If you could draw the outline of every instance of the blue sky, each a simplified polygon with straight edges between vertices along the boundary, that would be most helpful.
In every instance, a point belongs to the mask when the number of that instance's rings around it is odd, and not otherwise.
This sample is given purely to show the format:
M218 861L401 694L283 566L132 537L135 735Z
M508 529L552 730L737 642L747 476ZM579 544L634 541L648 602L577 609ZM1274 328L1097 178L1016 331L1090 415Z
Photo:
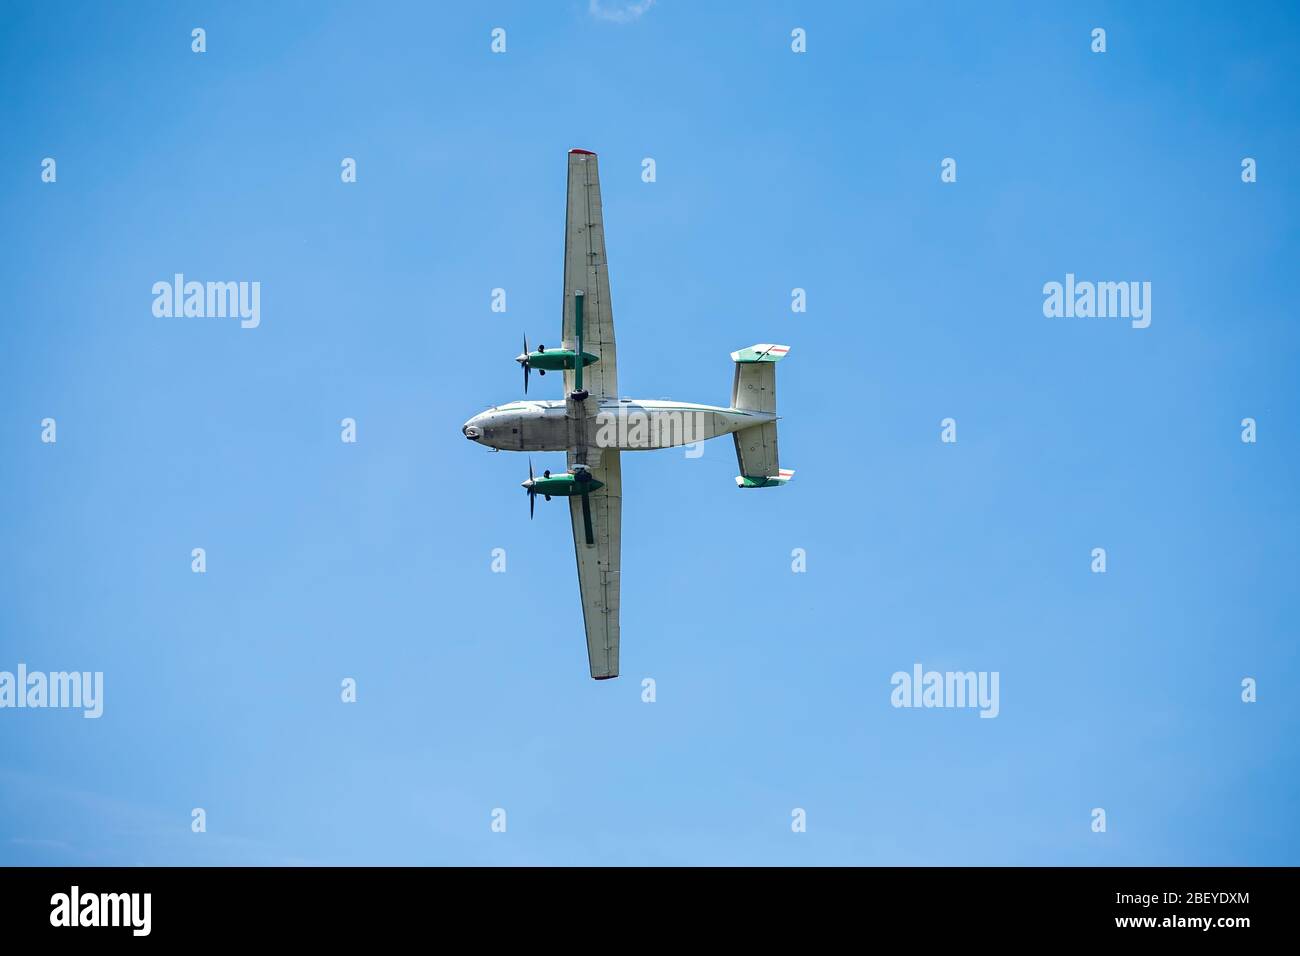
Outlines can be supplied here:
M627 23L594 16L584 0L541 4L275 4L31 5L12 11L0 42L0 271L9 305L0 333L0 669L104 671L104 713L0 709L0 862L19 864L1297 864L1297 581L1300 562L1295 297L1300 16L1282 4L753 4L753 8L661 1ZM566 507L553 501L527 521L526 459L466 443L458 427L481 408L519 396L518 344L559 338L566 149L599 152L623 393L725 404L734 349L761 341L792 345L779 371L782 463L798 476L779 491L737 492L732 444L625 456L622 679L589 680ZM153 316L151 286L174 275L261 282L261 324ZM925 668L1000 673L1000 715L891 707L891 674ZM1152 283L1152 323L1044 317L1042 287L1065 278ZM560 397L550 376L533 380L533 397ZM357 419L358 443L340 442L341 418ZM358 182L340 182L341 158L357 159ZM1258 183L1241 182L1242 157L1258 160ZM808 53L790 52L792 28L806 28ZM507 53L489 52L492 28L507 30ZM507 313L489 311L492 288L507 289ZM1258 703L1241 702L1242 678L1258 680ZM807 313L791 313L792 288L807 289ZM358 702L340 702L342 678L357 680ZM190 52L194 26L207 29L207 53ZM1089 571L1094 547L1107 549L1107 573ZM957 160L957 182L940 183L942 158ZM490 572L492 549L507 549L507 573ZM1258 442L1241 442L1242 418L1257 419ZM206 548L207 573L190 572L193 547ZM57 419L57 444L40 441L43 418ZM957 443L939 441L943 418L957 420ZM192 808L207 811L207 833L190 832ZM492 809L507 810L507 833L490 832ZM807 833L791 832L791 809L807 810ZM1108 30L1105 54L1089 51L1096 26ZM41 182L42 158L56 158L57 182ZM807 573L791 573L792 549L806 549Z

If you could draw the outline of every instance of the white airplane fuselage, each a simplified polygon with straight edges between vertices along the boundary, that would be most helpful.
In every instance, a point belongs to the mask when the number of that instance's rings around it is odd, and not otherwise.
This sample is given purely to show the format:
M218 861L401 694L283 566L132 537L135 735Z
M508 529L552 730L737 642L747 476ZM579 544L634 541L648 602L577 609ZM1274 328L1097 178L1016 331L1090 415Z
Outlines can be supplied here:
M696 443L778 419L774 413L662 400L610 399L598 400L593 396L584 402L523 400L485 410L466 422L461 431L468 439L495 449L515 451L566 451L574 446L574 429L584 422L588 431L585 442L600 448L616 448L620 450L652 450Z

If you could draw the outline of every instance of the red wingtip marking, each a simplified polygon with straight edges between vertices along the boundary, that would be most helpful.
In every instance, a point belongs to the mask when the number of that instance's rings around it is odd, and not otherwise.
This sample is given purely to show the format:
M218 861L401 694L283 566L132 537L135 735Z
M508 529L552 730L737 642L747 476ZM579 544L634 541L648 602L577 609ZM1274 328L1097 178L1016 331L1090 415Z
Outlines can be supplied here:
M576 154L591 155L593 156L598 155L592 151L584 149L578 148L574 148L569 151L571 154L578 153Z

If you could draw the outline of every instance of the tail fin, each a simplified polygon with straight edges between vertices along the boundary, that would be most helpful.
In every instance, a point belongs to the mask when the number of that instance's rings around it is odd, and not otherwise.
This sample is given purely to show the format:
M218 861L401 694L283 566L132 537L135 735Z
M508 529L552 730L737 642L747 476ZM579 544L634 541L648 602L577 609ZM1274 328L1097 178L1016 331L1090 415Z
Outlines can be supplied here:
M734 409L771 415L767 420L733 433L740 473L735 479L739 488L773 487L785 484L793 475L793 470L780 468L777 441L775 371L774 364L788 354L789 347L783 345L759 344L730 354L736 366L731 405Z

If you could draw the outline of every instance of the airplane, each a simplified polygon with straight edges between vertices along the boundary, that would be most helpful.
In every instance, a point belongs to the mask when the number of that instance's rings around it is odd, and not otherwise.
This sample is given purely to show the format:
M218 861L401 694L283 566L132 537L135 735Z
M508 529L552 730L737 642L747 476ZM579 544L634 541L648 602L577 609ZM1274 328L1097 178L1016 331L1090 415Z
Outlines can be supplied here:
M730 406L724 407L663 400L637 400L618 396L616 351L596 153L574 148L568 152L568 167L561 347L529 349L525 335L523 352L515 359L522 367L526 395L532 370L562 372L565 396L562 401L519 401L486 409L461 426L465 438L498 451L567 452L567 472L537 476L529 459L529 477L521 484L527 492L531 519L538 496L568 498L591 677L602 681L619 675L622 482L620 453L690 444L729 434L733 436L740 474L735 483L745 489L776 487L787 483L795 472L779 467L774 365L790 352L786 345L757 344L730 354L735 365Z

